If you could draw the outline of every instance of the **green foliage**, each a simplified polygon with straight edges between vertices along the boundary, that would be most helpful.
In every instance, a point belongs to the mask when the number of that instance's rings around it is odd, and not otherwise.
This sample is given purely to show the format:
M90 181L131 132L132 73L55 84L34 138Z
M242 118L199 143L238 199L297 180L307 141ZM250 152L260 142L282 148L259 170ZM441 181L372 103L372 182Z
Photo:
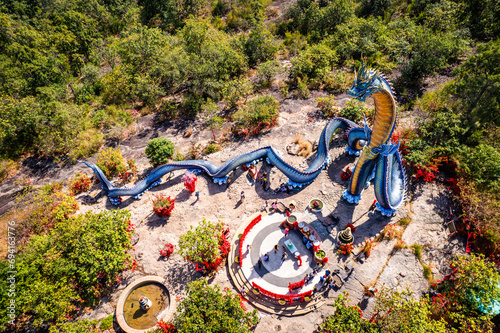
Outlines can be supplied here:
M468 47L469 43L467 38L456 33L437 33L433 34L430 30L423 28L419 28L415 30L415 35L411 37L411 50L408 55L408 60L402 62L401 75L400 80L402 84L409 86L416 86L420 85L424 77L429 75L433 75L439 70L444 68L451 63L457 61L459 57L465 53Z
M257 25L250 33L244 45L245 49L245 54L247 55L250 65L253 66L257 65L259 63L268 61L273 59L276 54L278 50L279 46L277 42L267 28L263 25Z
M10 176L19 168L19 164L9 159L0 159L0 182L1 182L5 179Z
M143 8L141 13L143 22L151 25L160 26L167 31L173 32L184 25L186 19L191 16L199 17L202 13L207 11L209 2L205 0L186 0L182 1L166 0L141 0Z
M124 159L121 153L121 149L117 148L116 149L109 147L108 148L101 150L98 155L97 159L96 164L103 172L108 179L118 175L123 172L126 171L127 167Z
M321 112L327 117L336 117L338 114L338 107L336 106L336 102L334 94L329 96L325 97L320 97L316 98L318 105L317 105Z
M308 79L322 78L328 75L332 70L338 59L336 53L325 44L316 44L307 48L296 57L292 59L292 64L291 75L294 79L299 78L305 81Z
M500 101L497 96L500 96L500 69L498 65L500 61L500 39L479 46L477 50L477 54L470 56L456 71L457 77L453 84L450 85L450 94L457 96L459 99L459 108L467 118L471 125L477 122L482 125L493 124L500 127L500 120L498 116L500 112Z
M436 286L437 290L441 295L440 300L433 303L433 312L438 316L447 318L448 326L455 329L460 332L492 332L493 325L491 321L492 316L481 312L480 309L487 310L493 301L500 299L500 290L498 286L500 282L500 275L495 267L494 263L484 260L484 257L473 254L468 255L459 256L450 264L453 269L452 278Z
M72 194L76 194L87 191L90 189L91 185L91 181L90 177L86 174L81 172L77 172L73 178L69 180L69 187Z
M246 105L237 111L232 116L235 123L235 130L246 135L251 134L256 135L263 129L273 127L279 115L279 102L275 97L268 95L264 95L262 96L258 96L248 101Z
M264 18L264 12L267 6L271 2L268 0L217 0L213 8L212 12L214 15L223 16L227 13L226 24L226 29L244 31L262 22Z
M422 332L443 333L447 332L444 320L439 320L433 319L433 314L431 311L431 306L426 299L416 300L412 297L412 293L408 291L398 292L391 292L384 289L378 294L375 310L384 315L377 318L377 326L381 327L381 332L402 332L417 333Z
M306 37L301 34L299 33L301 32L286 32L284 38L284 42L283 42L287 49L289 53L290 54L294 56L298 54L300 52L307 47L307 41Z
M91 332L97 330L98 324L99 324L97 320L90 321L86 319L87 320L78 320L74 322L58 323L51 325L49 329L49 333L86 333ZM102 329L102 323L100 327Z
M169 159L173 156L175 150L174 145L172 141L163 137L155 138L149 141L145 150L145 154L147 155L148 159L153 166L157 166L162 165L167 163Z
M213 263L221 256L221 252L219 248L219 240L224 228L224 223L221 221L214 223L203 218L198 227L194 228L191 226L189 231L180 237L179 242L179 253L186 260L197 263L201 263L205 262L209 263Z
M287 22L280 28L285 31L297 31L306 36L309 36L310 40L317 42L322 39L325 35L330 35L336 32L338 25L347 22L354 17L354 7L351 1L347 0L335 0L322 3L309 0L300 0L288 9L286 16Z
M461 170L475 185L478 190L490 193L499 197L500 197L500 181L499 177L500 173L500 152L496 149L488 145L481 144L473 148L465 148L462 154L462 157L460 165Z
M381 332L375 325L367 320L362 319L362 313L359 307L354 305L347 306L349 300L345 291L344 293L339 295L331 306L335 307L335 313L332 315L327 317L323 323L320 326L319 333L341 332L362 333L372 333Z
M363 115L368 112L367 111L367 110L364 103L362 103L355 99L350 99L339 112L339 116L352 121L357 122L361 121L363 119Z
M227 102L229 107L233 107L237 106L237 104L242 98L247 96L253 93L253 87L251 82L247 79L241 78L243 79L237 79L226 82L223 86L222 91L224 100Z
M215 143L210 143L204 148L203 153L204 154L206 155L211 154L218 151L222 150L222 148L219 144Z
M107 330L112 328L113 326L114 315L112 314L105 318L100 322L99 329L103 330Z
M127 229L130 213L124 209L96 214L88 213L71 218L65 218L58 222L53 229L46 234L32 236L22 252L16 258L17 269L16 284L16 318L23 313L34 317L33 325L39 325L45 322L60 322L68 316L85 300L88 304L92 304L99 298L102 291L114 282L118 273L127 267L130 256L127 251L130 247L130 241ZM5 276L9 270L5 260L0 260L1 268L0 275ZM6 291L2 291L1 296L3 302L7 302ZM3 326L7 319L3 313L0 322Z
M203 112L204 110L205 125L211 129L212 130L217 130L221 129L222 124L224 123L225 119L219 116L218 115L219 109L217 105L213 100L209 99L208 99L206 103L202 106Z
M188 284L186 289L187 295L180 303L176 312L174 321L179 333L210 332L220 332L251 333L250 328L258 323L257 311L246 312L240 304L240 297L226 287L222 292L217 284L214 287L208 286L206 279L199 279Z
M260 87L269 87L271 83L274 76L280 71L281 67L280 62L276 60L271 60L260 64L257 67L257 82Z
M465 22L471 32L473 37L481 39L495 38L499 36L500 28L498 24L500 16L500 8L495 0L464 0L459 2L462 6L459 15L459 22Z

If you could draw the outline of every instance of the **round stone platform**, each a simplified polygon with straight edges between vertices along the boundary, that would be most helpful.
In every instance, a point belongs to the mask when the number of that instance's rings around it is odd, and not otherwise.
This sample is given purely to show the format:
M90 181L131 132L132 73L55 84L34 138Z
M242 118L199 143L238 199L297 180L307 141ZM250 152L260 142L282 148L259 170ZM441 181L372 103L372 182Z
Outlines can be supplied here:
M239 256L239 245L240 239L236 236L241 233L257 214L248 219L235 234L232 244L231 252L228 259L230 276L239 291L243 286L247 291L246 295L242 295L255 306L263 310L290 316L303 314L312 311L322 305L325 300L314 296L310 302L305 302L289 305L274 304L278 301L263 295L255 295L252 291L252 282L266 290L276 294L285 295L296 295L321 287L320 278L322 271L309 283L302 288L289 293L288 284L297 282L303 279L305 274L311 273L316 264L314 263L312 250L307 250L298 232L292 229L285 238L284 229L279 226L285 219L285 215L276 213L269 215L262 214L262 220L251 229L243 240L242 267L235 261L235 257ZM291 240L301 255L302 266L298 266L299 262L285 247L285 240ZM258 261L265 253L269 253L269 261L262 261L262 267L258 268ZM284 250L287 254L287 258L283 262L281 258ZM275 254L274 247L277 243L281 246ZM300 214L297 215L300 221ZM247 249L249 244L251 248Z

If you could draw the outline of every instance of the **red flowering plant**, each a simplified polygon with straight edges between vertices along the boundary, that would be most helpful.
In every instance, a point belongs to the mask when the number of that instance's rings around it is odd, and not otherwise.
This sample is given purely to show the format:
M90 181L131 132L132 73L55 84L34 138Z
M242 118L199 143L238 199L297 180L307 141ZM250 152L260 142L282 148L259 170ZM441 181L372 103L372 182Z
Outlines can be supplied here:
M181 236L179 240L179 253L187 260L195 265L196 270L208 273L217 270L229 253L230 248L230 244L227 238L230 229L225 228L225 225L221 220L216 223L203 219L198 227L190 229L186 234Z
M433 313L436 317L445 319L449 327L453 328L459 332L492 332L493 325L492 321L494 314L484 313L490 311L494 308L495 301L500 299L500 288L497 287L500 283L500 275L494 263L486 259L481 255L470 254L470 255L459 256L451 262L451 266L452 272L441 280L430 285L434 292L431 295L431 308Z
M164 248L160 251L160 255L164 257L169 258L174 251L174 247L173 244L169 243L166 243Z
M186 169L185 173L181 179L183 181L186 188L190 193L194 193L197 180L197 178L195 174L187 170Z
M153 330L154 333L177 333L177 330L173 323L168 323L162 320L161 320L157 322L157 329Z
M342 244L337 251L337 254L342 254L348 256L351 254L354 248L352 245L353 244Z
M73 195L83 192L85 192L89 190L91 186L91 181L90 177L86 174L81 172L77 172L74 177L70 180L69 185L70 190Z
M172 199L170 196L166 197L162 195L155 195L155 199L153 199L153 209L158 216L163 217L168 217L170 216L175 204L175 199Z

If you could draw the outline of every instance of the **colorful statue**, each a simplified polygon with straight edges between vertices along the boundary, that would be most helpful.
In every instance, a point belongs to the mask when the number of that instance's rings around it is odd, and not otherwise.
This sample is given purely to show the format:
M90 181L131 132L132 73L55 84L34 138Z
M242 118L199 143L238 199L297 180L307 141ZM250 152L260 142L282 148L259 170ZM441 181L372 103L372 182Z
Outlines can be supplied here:
M388 143L395 125L396 109L394 98L389 83L380 75L362 66L349 93L363 102L369 95L373 95L375 102L375 120L372 132L365 123L364 129L353 122L342 118L337 118L329 122L323 130L319 139L316 157L307 170L301 171L293 167L284 161L281 153L271 146L263 147L247 153L234 157L218 167L210 162L201 160L177 161L158 167L132 188L116 188L96 165L86 162L82 162L92 169L106 191L111 202L116 205L120 204L123 196L132 196L137 199L147 190L159 184L163 175L176 170L187 169L194 173L204 172L211 177L215 183L222 184L228 182L228 174L239 166L253 164L264 159L268 163L276 167L289 178L287 186L300 187L312 183L331 160L328 151L330 140L336 130L340 128L348 131L348 146L345 150L350 154L359 155L363 151L351 178L348 189L344 193L344 198L351 203L358 203L361 197L361 193L371 179L375 178L375 192L377 200L377 209L387 216L392 215L405 198L406 178L401 162L401 157L398 151L398 144L392 144Z

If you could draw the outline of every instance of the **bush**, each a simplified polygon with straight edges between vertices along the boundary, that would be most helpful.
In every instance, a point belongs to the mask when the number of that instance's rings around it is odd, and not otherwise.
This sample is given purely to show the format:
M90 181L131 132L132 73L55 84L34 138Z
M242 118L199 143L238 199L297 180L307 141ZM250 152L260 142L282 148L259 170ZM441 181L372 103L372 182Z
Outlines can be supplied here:
M127 170L126 164L124 159L119 148L114 149L110 147L100 151L97 158L96 164L103 172L108 179L114 177Z
M171 197L166 197L162 195L155 195L155 199L153 201L153 209L158 216L163 217L167 217L171 216L171 213L174 208L175 204L175 199L171 199Z
M266 95L256 97L248 102L244 107L233 114L233 119L235 122L234 130L239 134L250 135L257 135L264 129L273 127L279 115L279 102L272 96Z
M145 150L145 152L151 164L156 167L157 166L162 165L167 163L169 159L173 156L175 150L174 145L171 140L162 137L160 138L155 138L149 141Z
M257 82L258 86L263 87L268 87L271 85L273 77L280 71L281 67L279 61L275 60L271 60L266 62L262 63L257 66Z
M218 151L222 150L222 148L219 144L215 143L210 143L204 148L203 153L204 154L206 155L211 154Z
M439 284L432 285L438 293L438 297L434 297L431 305L435 315L442 318L446 318L449 328L462 332L492 332L493 324L491 320L493 316L484 313L492 304L500 299L500 275L492 262L485 261L483 256L471 255L459 256L451 262L452 274Z
M98 129L91 128L81 132L77 135L74 146L69 153L69 156L72 161L76 161L78 159L92 156L96 152L98 151L100 147L104 144L104 137Z
M245 53L249 59L249 63L252 67L259 63L268 61L273 59L275 55L279 48L279 46L272 35L267 28L263 25L257 25L250 33L245 43Z
M236 107L241 99L253 93L253 87L251 82L247 79L238 79L232 80L227 82L223 85L222 92L224 100L226 101L229 107Z
M364 104L360 102L355 99L350 99L344 106L340 111L338 115L343 118L348 119L354 122L358 122L362 120L364 115L365 114L367 110L364 105Z
M419 28L415 30L415 34L411 41L411 50L408 55L408 60L403 62L401 68L401 72L400 83L406 86L419 86L422 82L424 77L435 74L439 70L444 68L453 62L456 62L460 56L464 54L467 49L469 42L467 38L453 33L446 33L434 34L429 29Z
M285 35L284 42L283 42L287 49L289 53L290 54L294 56L296 55L306 48L308 44L307 41L306 37L300 34L300 32L286 32Z
M113 326L114 315L112 314L102 320L100 323L99 328L101 330L107 330L112 328Z
M222 261L228 255L230 246L226 238L228 231L224 230L224 223L220 221L216 223L203 219L200 223L198 227L194 228L191 226L189 231L185 234L180 236L179 243L180 250L179 251L183 258L195 264L197 269L209 271L217 270Z
M222 292L218 285L208 286L206 279L199 279L188 284L186 290L186 296L180 303L175 314L174 323L177 328L179 333L202 332L221 332L250 333L252 327L258 324L257 311L247 312L242 305L239 295L235 294L227 287Z
M16 258L17 269L16 284L16 317L26 316L31 318L35 326L52 322L59 323L66 319L71 319L78 306L91 305L100 298L102 292L114 282L118 273L131 266L131 258L127 251L131 248L128 227L130 213L124 209L96 214L89 213L63 219L46 234L32 236L24 249ZM9 268L6 260L0 260L0 275L6 278ZM0 326L4 326L8 319L5 312L0 312ZM3 288L0 297L3 302L8 302L7 289Z
M74 195L79 193L88 191L91 187L91 180L89 176L88 175L81 172L79 172L75 174L75 175L69 182L69 187L72 194Z
M335 117L338 115L339 109L336 105L335 95L329 95L331 96L324 97L320 97L316 98L317 105L321 112L327 117Z
M292 59L291 77L295 79L299 78L306 82L309 79L322 78L328 75L332 70L338 59L335 52L326 45L324 44L316 44L307 48L296 57Z
M362 313L360 307L353 305L348 305L349 300L345 291L344 293L339 295L331 306L336 309L334 314L325 318L325 321L320 325L319 332L322 333L338 332L367 333L371 333L380 332L374 324L367 320L362 319Z

